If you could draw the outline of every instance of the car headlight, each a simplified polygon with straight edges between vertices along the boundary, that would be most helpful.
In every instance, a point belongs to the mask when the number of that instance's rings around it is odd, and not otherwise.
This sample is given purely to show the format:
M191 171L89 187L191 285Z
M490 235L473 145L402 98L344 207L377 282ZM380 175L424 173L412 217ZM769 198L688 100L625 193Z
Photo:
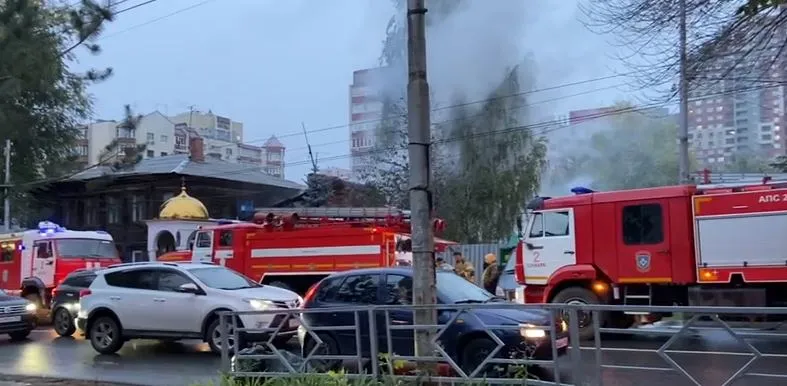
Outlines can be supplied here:
M36 304L32 303L28 303L26 306L26 311L29 312L34 312L38 309L37 308Z
M66 303L68 304L64 304L64 306L68 311L73 312L78 312L80 309L80 304L78 303Z
M258 310L265 310L273 306L274 304L272 301L259 299L244 299L253 309Z
M539 327L527 324L523 325L520 325L520 332L521 336L526 338L533 339L537 339L546 337L546 331L543 327Z

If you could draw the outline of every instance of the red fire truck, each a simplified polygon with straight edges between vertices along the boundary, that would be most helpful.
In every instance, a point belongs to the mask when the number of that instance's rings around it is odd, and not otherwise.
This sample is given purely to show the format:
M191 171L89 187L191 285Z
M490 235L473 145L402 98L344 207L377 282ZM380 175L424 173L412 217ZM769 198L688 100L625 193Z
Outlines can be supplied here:
M0 235L0 287L7 292L25 297L42 307L48 307L51 296L51 290L56 286L70 273L78 269L95 268L121 263L112 236L103 231L72 231L50 222L41 222L36 229Z
M179 261L186 260L214 262L235 270L263 283L290 289L302 295L314 284L331 273L351 269L412 264L412 253L410 235L409 212L390 208L268 208L259 210L251 223L232 223L203 227L198 231L191 251L178 251L159 256L158 261ZM445 240L435 239L436 250L440 252L453 243ZM434 220L435 232L441 231L444 227L443 220Z
M518 283L525 285L524 298L526 303L620 304L629 305L768 306L787 306L787 193L787 183L775 183L766 178L762 184L743 186L678 186L607 192L596 192L582 188L572 189L573 196L554 198L538 197L528 203L528 218L518 250L515 271ZM602 324L625 328L634 322L633 316L611 314L603 315ZM589 315L581 315L582 334L592 334Z

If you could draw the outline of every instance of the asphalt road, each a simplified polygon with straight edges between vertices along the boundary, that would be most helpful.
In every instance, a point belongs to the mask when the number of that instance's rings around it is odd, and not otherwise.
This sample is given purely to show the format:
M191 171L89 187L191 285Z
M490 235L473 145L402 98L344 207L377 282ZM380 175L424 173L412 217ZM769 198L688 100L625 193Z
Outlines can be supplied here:
M11 342L0 336L0 374L72 378L108 382L120 382L156 386L190 386L195 383L216 381L221 360L209 352L206 344L200 342L164 343L153 341L128 342L116 356L97 355L83 338L60 338L52 330L43 328L32 332L30 340L23 342ZM672 358L694 376L701 385L720 385L751 357L712 354L716 352L744 352L744 348L724 331L706 331L697 336L683 338L669 349L691 351L691 353L671 354ZM654 352L668 339L663 337L604 336L602 346L607 349L601 353L601 364L606 365L650 367L665 369L670 367ZM684 376L673 371L632 369L602 369L600 375L605 386L680 386L693 384ZM764 354L782 354L781 358L761 358L752 370L759 373L787 374L787 337L782 339L768 338L753 338L747 339ZM580 369L586 383L592 381L596 363L595 352L592 345L581 350ZM787 384L787 379L746 376L732 384L766 386ZM570 382L574 363L569 356L558 362L562 382ZM547 374L539 374L546 379L552 378Z

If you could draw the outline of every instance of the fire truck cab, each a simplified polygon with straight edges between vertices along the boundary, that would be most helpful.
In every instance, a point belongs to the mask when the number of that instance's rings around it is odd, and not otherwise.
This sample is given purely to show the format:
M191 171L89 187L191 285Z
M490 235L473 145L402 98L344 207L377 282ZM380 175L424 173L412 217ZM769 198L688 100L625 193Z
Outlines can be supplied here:
M56 286L69 274L77 269L96 268L121 263L112 236L107 233L99 231L72 231L47 221L38 223L38 229L29 230L0 235L0 250L2 254L0 261L0 287L10 293L23 296L34 302L40 307L48 308L51 297L51 290Z
M172 252L158 257L159 261L191 260L195 262L211 262L228 267L262 283L289 289L303 295L313 285L331 273L352 269L412 264L412 254L410 238L409 212L392 208L264 208L259 210L251 223L231 223L202 227L197 233L191 251ZM454 243L436 238L436 250L440 251ZM443 230L442 220L435 220L435 231Z
M525 285L524 298L526 303L622 304L629 305L782 306L787 305L787 236L787 184L769 183L766 179L763 184L744 186L676 186L609 192L596 192L583 188L572 189L574 195L556 198L538 197L528 203L529 214L517 253L516 276L519 283ZM625 327L634 322L630 315L605 315L602 324Z

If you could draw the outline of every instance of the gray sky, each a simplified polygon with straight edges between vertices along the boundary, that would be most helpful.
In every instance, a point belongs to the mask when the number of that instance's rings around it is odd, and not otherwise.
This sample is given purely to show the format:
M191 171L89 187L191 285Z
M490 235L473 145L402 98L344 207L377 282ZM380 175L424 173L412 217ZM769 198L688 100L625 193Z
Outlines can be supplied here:
M244 122L246 142L258 145L273 133L288 147L286 177L292 180L301 180L308 169L308 157L300 127L302 120L309 130L318 130L308 136L318 157L340 157L349 153L348 90L353 70L376 66L386 25L394 10L389 0L293 0L283 1L261 0L159 0L118 16L98 41L104 50L98 57L80 53L80 67L114 67L115 76L103 83L90 88L96 102L96 118L115 119L121 117L123 104L130 104L141 114L155 109L171 114L186 111L190 105ZM462 74L464 79L480 67L471 60L488 56L487 49L477 55L467 51L493 45L500 39L495 34L478 32L488 25L494 25L498 33L510 30L522 54L533 53L536 63L536 89L613 75L613 48L600 36L592 34L579 23L575 0L472 0L489 6L521 10L521 18L508 16L496 23L493 19L478 20L474 23L453 23L435 35L440 39L432 44L454 44L441 56L448 57L465 46L465 52L456 55L458 60L442 60L428 69L435 74ZM623 78L530 95L531 103L546 100L540 113L547 116L574 109L598 107L622 98L625 93L612 87L623 82ZM321 167L348 167L350 161L346 157L322 163ZM143 0L130 0L118 7L123 8ZM528 6L510 8L514 1ZM343 126L332 130L320 130L331 126ZM168 17L170 13L196 6Z

